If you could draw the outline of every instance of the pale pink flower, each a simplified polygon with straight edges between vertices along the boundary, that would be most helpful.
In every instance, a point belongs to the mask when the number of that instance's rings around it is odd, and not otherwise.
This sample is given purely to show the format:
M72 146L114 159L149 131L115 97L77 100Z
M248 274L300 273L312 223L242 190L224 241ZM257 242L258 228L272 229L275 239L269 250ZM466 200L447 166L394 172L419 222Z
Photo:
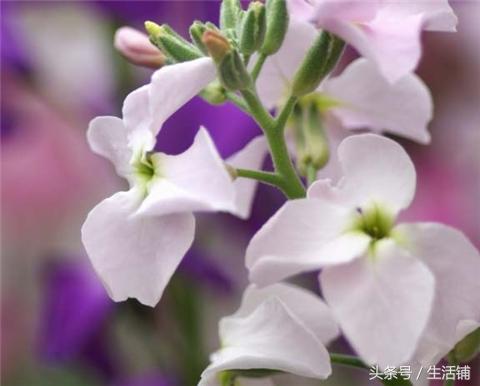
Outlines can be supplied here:
M356 0L289 0L289 8L293 17L310 22L320 29L324 29L337 35L350 44L365 57L377 65L381 72L389 81L394 82L415 69L421 56L421 31L455 31L457 19L447 0L417 0L413 1L403 0L374 0L370 1Z
M246 262L252 281L258 285L267 285L299 273L321 269L320 282L324 296L343 332L359 355L369 364L378 363L381 367L401 365L420 356L424 360L434 358L452 348L455 343L467 333L480 324L480 254L461 232L444 225L433 223L417 223L394 225L399 212L408 207L414 196L416 177L413 164L403 148L392 140L373 134L349 136L338 147L338 158L343 170L343 177L335 187L329 180L319 180L310 187L307 198L287 202L261 229L251 241L247 251Z

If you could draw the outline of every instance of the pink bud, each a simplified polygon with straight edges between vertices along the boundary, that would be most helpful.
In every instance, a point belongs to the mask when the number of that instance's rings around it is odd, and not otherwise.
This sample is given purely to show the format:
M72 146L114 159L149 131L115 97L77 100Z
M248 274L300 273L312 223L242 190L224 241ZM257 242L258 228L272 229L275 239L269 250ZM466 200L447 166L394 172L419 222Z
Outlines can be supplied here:
M148 36L135 29L128 27L121 27L116 31L114 39L114 46L128 61L134 64L146 67L154 68L156 69L162 67L165 63L165 57L160 50L153 45L149 40Z

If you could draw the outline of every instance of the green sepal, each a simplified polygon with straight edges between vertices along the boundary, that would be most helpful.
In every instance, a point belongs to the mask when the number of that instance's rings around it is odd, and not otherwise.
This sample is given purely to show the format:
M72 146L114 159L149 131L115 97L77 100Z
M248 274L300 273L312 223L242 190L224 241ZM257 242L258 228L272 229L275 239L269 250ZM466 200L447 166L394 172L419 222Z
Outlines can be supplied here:
M295 74L292 84L292 95L300 97L313 91L317 88L324 76L323 68L328 57L329 48L330 48L331 37L330 33L324 31L317 37L312 46L307 53L300 67Z
M235 29L237 25L239 16L242 10L241 5L239 0L223 0L221 5L220 12L220 28L225 31L229 29Z
M452 351L448 355L449 362L456 364L467 363L474 359L480 352L480 328L478 328L469 334L459 342L456 345Z
M278 370L264 369L250 369L246 370L229 370L223 371L218 374L218 378L221 386L236 386L236 378L240 377L247 378L262 378L267 377L281 373L283 372Z
M189 29L189 33L192 41L198 49L202 51L202 53L207 54L208 54L208 51L202 41L202 38L203 34L207 29L206 25L200 21L196 20L192 24Z
M257 1L251 3L241 23L241 26L239 34L239 47L241 52L246 55L250 55L259 49L263 42L266 29L266 15L265 6L261 3Z
M237 90L242 90L251 86L251 78L237 50L232 50L227 53L217 67L218 69L218 76L223 86L228 90L234 91Z
M196 47L184 39L166 24L162 25L161 26L155 23L147 21L144 26L149 34L150 41L156 46L173 62L183 62L193 60L202 57L202 52Z
M218 105L224 103L227 99L226 91L219 81L215 80L208 85L205 89L201 91L200 96L208 102L214 105Z
M308 176L310 168L313 168L316 172L326 165L329 159L329 148L322 121L322 116L320 111L317 106L316 101L312 100L299 101L292 118L294 135L297 152L297 167L301 175Z
M271 55L278 51L283 43L289 24L289 16L287 8L286 0L268 0L266 6L266 29L263 44L260 49L260 52L266 55Z
M300 97L314 91L325 77L334 67L343 51L344 46L344 42L340 39L324 30L317 38L309 50L300 67L295 74L292 84L292 95Z

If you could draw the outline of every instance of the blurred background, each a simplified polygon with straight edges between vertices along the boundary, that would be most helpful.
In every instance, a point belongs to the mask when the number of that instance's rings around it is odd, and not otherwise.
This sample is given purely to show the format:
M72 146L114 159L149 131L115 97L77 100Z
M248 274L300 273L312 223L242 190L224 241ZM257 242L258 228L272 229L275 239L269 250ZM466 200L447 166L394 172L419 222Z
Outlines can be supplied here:
M141 28L145 20L168 23L185 36L193 19L218 21L218 1L32 1L1 1L1 178L2 238L1 293L1 368L2 386L68 386L72 385L143 386L195 386L200 373L208 362L208 354L218 348L217 323L219 318L235 310L246 282L243 254L250 237L283 202L283 197L271 188L260 187L250 221L242 221L226 215L200 215L196 241L155 309L144 307L134 301L116 304L110 300L91 267L80 242L80 227L88 211L103 198L125 186L108 162L92 153L87 146L85 135L89 120L98 115L120 115L122 102L127 93L147 82L151 72L128 64L112 47L114 31L123 24ZM428 33L424 36L425 50L419 73L432 91L435 103L435 116L430 127L434 142L428 147L402 141L414 159L419 177L416 201L403 217L408 220L439 221L460 228L480 249L480 216L478 202L480 192L480 3L473 1L453 1L459 20L458 34ZM176 153L187 148L200 124L209 129L224 157L231 154L260 132L254 122L230 104L214 108L196 97L169 120L159 136L160 150ZM368 385L368 374L336 369L327 385ZM312 385L317 383L280 375L277 385ZM479 385L478 364L472 364L473 380L467 385ZM314 275L301 279L314 286ZM349 349L340 340L337 344L339 350ZM355 52L347 52L347 58L355 58Z

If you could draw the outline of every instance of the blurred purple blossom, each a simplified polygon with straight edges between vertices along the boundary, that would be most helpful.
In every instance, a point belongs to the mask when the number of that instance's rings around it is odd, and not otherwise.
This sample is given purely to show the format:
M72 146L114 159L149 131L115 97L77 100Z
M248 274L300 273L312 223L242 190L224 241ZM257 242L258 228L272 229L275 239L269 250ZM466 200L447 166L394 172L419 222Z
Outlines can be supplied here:
M207 286L210 286L212 289L220 291L220 293L230 294L234 289L232 280L224 270L215 262L211 260L200 252L199 253L198 248L189 251L182 261L179 267L179 270L196 281Z
M149 374L143 374L145 375L131 377L114 383L112 386L173 386L175 383L167 378L161 374L157 373L151 373Z
M0 43L2 70L2 75L4 77L3 70L6 66L9 70L15 69L22 72L27 72L30 68L30 64L28 59L28 55L25 49L22 32L16 28L14 16L12 13L12 3L8 2L2 2L0 16Z
M52 262L46 266L45 275L45 287L39 335L39 352L41 357L48 362L65 362L79 359L92 364L100 371L107 374L111 372L112 366L107 352L104 331L114 305L106 293L101 283L86 262L86 258L81 261L64 260Z

